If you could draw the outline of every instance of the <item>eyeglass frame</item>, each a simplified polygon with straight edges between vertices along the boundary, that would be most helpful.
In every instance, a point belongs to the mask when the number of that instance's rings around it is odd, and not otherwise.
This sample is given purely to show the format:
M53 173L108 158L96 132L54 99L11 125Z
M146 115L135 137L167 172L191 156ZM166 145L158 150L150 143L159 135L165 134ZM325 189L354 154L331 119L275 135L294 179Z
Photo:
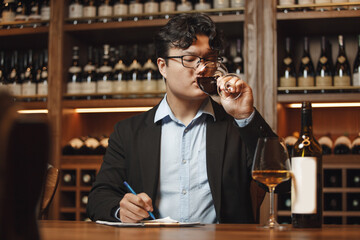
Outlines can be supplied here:
M204 63L209 62L213 62L209 60L210 59L200 57L195 55L183 55L181 56L170 56L164 57L164 59L179 58L181 59L181 64L182 62L183 67L187 68L196 69L200 64L203 59ZM185 58L187 56L191 56L196 57L199 59L196 63L196 66L194 67L185 66L183 60L184 56ZM218 56L217 58L216 56L216 62L218 62L222 63L223 59L223 58Z

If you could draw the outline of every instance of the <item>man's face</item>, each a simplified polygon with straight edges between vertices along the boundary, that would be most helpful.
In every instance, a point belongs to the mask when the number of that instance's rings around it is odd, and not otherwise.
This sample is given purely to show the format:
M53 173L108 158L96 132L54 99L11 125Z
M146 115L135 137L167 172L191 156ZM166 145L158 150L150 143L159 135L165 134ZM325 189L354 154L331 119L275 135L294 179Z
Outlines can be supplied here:
M186 100L191 100L204 99L208 96L198 88L196 80L196 76L197 74L195 69L189 68L184 67L182 63L180 58L168 58L168 64L159 65L160 70L164 77L166 78L167 92L169 96L174 96ZM193 42L191 46L185 50L177 48L170 48L168 56L178 56L191 55L198 56L202 58L207 58L216 55L214 51L210 48L209 43L209 37L202 35L197 35L197 40Z

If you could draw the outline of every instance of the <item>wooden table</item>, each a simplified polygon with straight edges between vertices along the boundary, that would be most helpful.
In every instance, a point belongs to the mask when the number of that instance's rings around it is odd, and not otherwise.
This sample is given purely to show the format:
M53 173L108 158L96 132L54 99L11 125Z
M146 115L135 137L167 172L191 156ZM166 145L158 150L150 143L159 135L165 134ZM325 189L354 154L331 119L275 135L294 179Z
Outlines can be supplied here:
M102 225L91 222L67 221L47 220L39 221L39 227L42 240L100 240L105 239L140 240L220 240L253 239L260 240L265 239L269 240L286 239L296 240L298 239L305 240L309 239L340 240L360 239L360 226L326 225L321 229L292 229L290 225L288 231L282 231L258 229L256 225L230 224L205 225L193 227L172 228L168 227L154 228L121 228Z

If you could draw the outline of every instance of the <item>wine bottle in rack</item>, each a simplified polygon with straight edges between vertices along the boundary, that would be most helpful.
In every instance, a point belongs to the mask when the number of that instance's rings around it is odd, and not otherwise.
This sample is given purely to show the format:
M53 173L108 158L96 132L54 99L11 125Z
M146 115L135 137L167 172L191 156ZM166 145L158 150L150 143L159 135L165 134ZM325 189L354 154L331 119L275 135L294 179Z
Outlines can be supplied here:
M2 13L2 23L7 23L15 21L16 13L16 5L15 0L3 0L2 7L1 5Z
M129 7L129 14L140 15L138 14L143 14L144 10L143 7L144 9L143 3L139 0L130 0ZM135 19L136 20L137 20L136 16Z
M229 0L213 0L213 8L216 9L221 9L228 8L230 7L230 3Z
M334 86L352 86L351 81L350 66L346 54L345 50L344 39L342 35L339 35L338 38L339 50L337 58L335 65L334 84Z
M351 141L349 137L344 135L337 138L334 143L334 154L340 155L343 154L350 154L351 150Z
M41 9L41 20L45 21L49 21L50 19L50 0L45 0L42 2Z
M211 9L211 4L205 0L198 0L197 4L196 2L194 9L195 7L195 10L199 11Z
M37 21L41 20L40 9L41 9L41 2L36 0L32 0L30 4L30 14L28 19L33 21Z
M144 5L144 13L150 14L153 13L158 13L159 11L159 3L155 0L147 0ZM149 19L152 19L153 17L154 16L149 16Z
M81 201L82 206L83 205L87 205L88 201L88 196L89 195L85 194L83 196L82 194Z
M317 64L316 73L316 79L315 77L316 86L327 87L329 87L333 85L332 71L331 65L331 59L328 58L329 54L328 52L327 54L327 41L325 36L322 36L321 41L321 54Z
M125 0L117 0L114 4L113 9L114 12L114 16L118 17L118 21L122 21L123 20L122 16L127 15L129 12L129 7Z
M295 5L295 0L279 0L279 6L285 7L293 5ZM293 10L294 9L289 8L285 8L284 7L283 12L286 13Z
M36 93L38 96L38 83L39 83L41 78L41 74L43 62L43 53L41 50L39 53L38 51L36 55L35 53L34 62L34 73L35 81L37 85Z
M95 153L95 151L99 145L99 141L96 138L92 137L87 137L85 141L81 151L82 151L84 155L94 155Z
M282 65L280 73L280 87L296 87L296 75L294 62L292 56L290 49L291 49L291 42L290 38L287 37L285 41L285 56L282 61Z
M144 93L149 93L145 96L154 96L154 92L158 91L157 90L157 80L158 78L157 73L158 69L156 64L153 61L153 57L155 54L155 48L154 44L150 44L147 46L148 54L148 58L142 68L143 89Z
M360 154L360 134L359 132L359 136L354 139L351 146L352 150L351 151L352 154Z
M341 169L324 169L324 187L329 188L338 188L342 187L342 173Z
M164 13L173 12L175 11L176 7L175 1L173 0L162 0L160 4L160 12ZM166 16L167 18L170 16Z
M98 16L101 17L101 21L106 22L110 20L110 19L113 15L113 6L110 0L101 0L98 9Z
M5 60L5 55L4 51L1 50L0 53L0 92L4 91L8 91L8 83L6 75Z
M97 16L97 9L96 5L95 0L85 0L83 6L83 17L88 18L92 18ZM88 23L92 23L92 20L88 20Z
M287 193L281 193L283 194L278 194L278 210L283 210L287 211L291 210L291 194Z
M99 141L99 145L95 151L97 155L104 155L108 146L108 142L109 138L106 136L102 136L100 140Z
M72 66L69 68L68 73L69 71L69 76L67 84L67 93L71 95L73 95L81 94L81 84L82 78L81 74L82 70L80 66L79 59L79 47L74 45L73 49L72 62ZM72 99L76 99L78 97L74 96L72 98Z
M318 228L322 226L322 152L321 147L314 137L313 135L312 122L312 108L310 102L303 102L301 110L301 131L300 136L293 149L292 156L292 170L293 174L292 181L291 197L292 201L291 205L292 207L292 223L294 228Z
M89 45L88 50L88 54L87 59L88 57L87 64L84 66L83 71L83 78L81 84L81 92L84 94L90 94L86 96L87 101L88 100L92 99L95 93L96 93L97 85L96 72L96 68L94 64L93 53L93 47Z
M69 170L70 171L66 170L65 170L63 171L62 180L62 184L68 186L75 186L76 184L76 180L75 171Z
M328 136L324 136L320 137L318 141L322 148L322 151L323 155L327 155L332 154L333 144L333 143L332 139Z
M27 18L26 13L26 6L25 1L20 0L20 1L17 2L16 10L15 21L26 21Z
M71 0L69 7L69 18L79 18L83 17L83 4L81 0Z
M84 142L81 138L77 137L73 138L63 147L62 152L63 155L79 155L81 154L81 150L84 144Z
M128 91L130 93L134 93L134 94L143 92L143 82L140 76L141 74L141 69L142 67L138 59L139 55L138 54L138 46L136 43L133 47L133 58L132 62L129 67L129 72ZM134 95L132 95L130 96L134 97Z
M35 96L36 94L37 85L35 76L34 72L33 59L33 50L31 49L29 50L28 51L28 56L27 54L28 60L27 65L24 74L24 80L22 84L22 88L21 95L24 96ZM26 101L30 101L32 99L28 98L27 97Z
M245 6L245 0L231 0L230 4L231 8L240 8Z
M117 59L116 63L114 67L114 80L113 85L114 93L118 93L113 97L115 98L119 98L124 97L120 94L126 94L128 90L128 86L127 75L128 74L127 67L124 62L124 58L125 54L124 47L123 45L120 45L117 50L116 53Z
M309 41L308 37L304 37L304 48L302 57L301 57L299 70L298 77L298 86L301 87L310 87L314 86L314 79L315 75L314 68L309 51Z
M293 150L293 148L298 139L299 138L297 138L294 136L287 136L286 138L285 136L284 142L287 148L289 154L291 154Z
M360 33L357 37L358 43L358 50L355 59L353 69L353 86L360 86Z
M110 49L110 45L106 44L104 45L103 46L103 51L102 64L99 68L99 70L97 82L97 93L101 94L105 94L102 97L102 99L112 98L110 96L113 91L113 79L112 68L110 64L110 57L109 53Z
M359 188L360 186L360 169L348 169L347 172L347 187L352 188Z
M331 4L331 1L333 0L315 0L315 4ZM323 6L319 7L314 8L318 11L326 11L331 10L331 7L326 7Z
M193 7L191 2L187 0L181 0L177 6L176 9L178 11L189 11L193 10Z
M11 63L10 68L8 72L8 79L7 88L11 95L12 94L14 96L20 96L21 94L22 83L21 80L18 65L18 51L16 50L14 51L13 52L11 58Z
M324 196L324 210L327 211L341 211L342 209L342 198L341 193L325 193Z
M233 59L233 68L234 73L238 75L243 80L245 80L244 61L243 62L242 46L242 41L241 39L237 39L236 42L236 54Z
M350 211L360 211L360 193L347 193L347 210Z
M91 170L87 171L83 171L82 174L82 178L81 178L83 185L91 186L94 181L95 181L95 177L96 171L94 170Z
M45 49L43 51L43 58L40 75L40 80L39 78L38 85L37 94L46 97L43 97L39 100L45 101L48 94L48 51L49 50Z

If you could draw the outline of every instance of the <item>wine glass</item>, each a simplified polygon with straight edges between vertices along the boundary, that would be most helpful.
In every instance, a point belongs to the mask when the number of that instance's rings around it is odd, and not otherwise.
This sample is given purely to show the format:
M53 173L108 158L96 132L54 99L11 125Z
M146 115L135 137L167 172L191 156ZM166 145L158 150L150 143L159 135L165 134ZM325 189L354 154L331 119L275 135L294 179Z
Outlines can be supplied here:
M200 89L207 94L211 96L219 96L223 98L227 98L236 99L240 97L242 92L242 87L241 78L237 75L233 73L228 73L226 66L220 61L215 62L209 61L199 65L196 71L197 77L197 83ZM217 83L218 79L221 80L222 85Z
M252 167L252 178L264 184L269 188L270 198L270 216L268 222L262 227L267 228L274 228L281 229L285 227L279 225L276 220L274 214L274 191L276 186L280 183L289 180L291 175L290 169L290 161L288 153L287 148L283 140L282 140L277 137L268 137L264 138L259 138L257 144Z

